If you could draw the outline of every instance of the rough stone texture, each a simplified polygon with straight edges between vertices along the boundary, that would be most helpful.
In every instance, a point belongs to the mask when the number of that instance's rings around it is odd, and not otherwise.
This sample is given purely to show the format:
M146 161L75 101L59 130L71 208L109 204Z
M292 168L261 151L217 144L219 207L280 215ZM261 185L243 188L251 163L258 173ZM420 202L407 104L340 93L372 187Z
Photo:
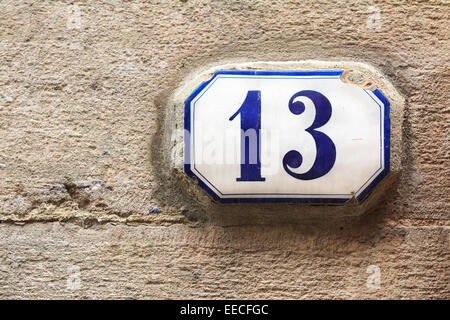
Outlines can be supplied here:
M449 1L218 1L124 1L116 0L72 2L3 0L0 4L0 261L0 298L386 298L450 298L449 117ZM345 60L368 62L387 76L406 101L403 123L403 170L398 183L375 208L360 217L311 217L300 219L289 208L245 215L248 207L222 206L216 211L204 210L186 195L182 185L166 169L165 152L161 149L167 99L194 70L226 61L296 61L309 59L334 61ZM368 285L375 269L380 271L381 283L379 287ZM81 21L72 18L79 8Z

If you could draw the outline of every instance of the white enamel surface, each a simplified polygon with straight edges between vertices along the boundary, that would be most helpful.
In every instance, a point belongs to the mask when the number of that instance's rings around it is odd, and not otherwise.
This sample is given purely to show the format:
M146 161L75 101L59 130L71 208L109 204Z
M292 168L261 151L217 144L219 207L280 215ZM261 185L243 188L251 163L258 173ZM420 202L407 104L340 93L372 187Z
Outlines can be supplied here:
M384 168L383 140L384 112L383 104L371 91L343 83L338 76L266 76L218 75L191 101L191 170L221 198L351 198L353 193L357 196ZM325 175L317 179L305 181L293 178L283 169L282 160L287 151L296 150L303 156L303 162L299 168L292 170L298 173L303 173L309 170L313 164L316 154L316 147L313 137L304 130L312 124L315 114L313 103L306 96L295 99L305 103L306 109L301 115L292 114L288 106L289 99L296 93L303 90L312 90L320 92L328 98L332 107L332 114L330 120L318 130L328 135L336 146L336 160L332 169ZM249 90L261 90L261 174L266 180L262 182L237 182L236 178L240 177L240 116L229 122L230 116L234 114L242 104Z

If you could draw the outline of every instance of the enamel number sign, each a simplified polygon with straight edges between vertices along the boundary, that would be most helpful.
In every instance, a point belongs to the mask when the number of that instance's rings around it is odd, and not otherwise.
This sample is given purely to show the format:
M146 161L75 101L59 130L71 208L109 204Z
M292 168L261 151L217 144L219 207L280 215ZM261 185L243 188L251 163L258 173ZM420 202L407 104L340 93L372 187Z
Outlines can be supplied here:
M214 199L225 202L295 201L313 203L343 203L355 198L360 202L389 171L390 142L389 101L378 89L372 91L340 81L341 70L303 71L247 71L225 70L216 72L210 80L203 83L188 97L185 103L185 172L192 177L196 177L200 186L206 190Z

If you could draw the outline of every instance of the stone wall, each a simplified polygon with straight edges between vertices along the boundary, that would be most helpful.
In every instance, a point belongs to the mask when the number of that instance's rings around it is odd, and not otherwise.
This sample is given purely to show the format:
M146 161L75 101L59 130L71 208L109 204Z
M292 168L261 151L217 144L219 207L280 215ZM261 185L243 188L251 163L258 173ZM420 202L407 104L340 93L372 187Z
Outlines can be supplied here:
M255 1L222 0L144 1L22 1L2 0L0 8L0 298L366 298L450 298L449 121L449 1ZM377 206L361 216L298 216L296 204L246 214L249 206L221 206L219 210L206 210L196 202L164 162L166 149L161 148L169 98L190 73L207 66L248 61L298 61L310 59L328 61L356 61L370 64L384 74L405 99L402 136L402 171L399 179Z

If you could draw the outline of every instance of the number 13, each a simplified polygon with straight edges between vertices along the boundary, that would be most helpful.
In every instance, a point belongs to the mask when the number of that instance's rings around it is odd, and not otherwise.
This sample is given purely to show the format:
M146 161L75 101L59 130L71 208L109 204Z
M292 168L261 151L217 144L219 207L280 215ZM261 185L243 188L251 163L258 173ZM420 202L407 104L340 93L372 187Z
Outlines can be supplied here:
M317 151L315 160L312 167L306 172L301 174L291 171L290 168L297 168L301 165L303 158L299 151L291 150L285 154L282 161L284 170L291 176L300 180L312 180L323 176L329 172L334 165L336 158L336 148L332 140L325 134L317 130L328 122L332 113L331 105L328 99L322 94L316 91L308 90L304 90L294 94L290 99L288 105L291 112L296 115L302 114L305 110L305 106L303 102L299 101L293 101L298 97L307 97L313 102L316 112L312 125L305 129L313 138L315 142ZM260 145L261 113L261 91L248 91L245 100L241 106L229 120L232 121L237 115L241 115L241 177L236 179L238 181L265 181L265 178L261 177ZM245 133L248 129L253 129L256 133L256 161L248 161L251 157L249 140Z

